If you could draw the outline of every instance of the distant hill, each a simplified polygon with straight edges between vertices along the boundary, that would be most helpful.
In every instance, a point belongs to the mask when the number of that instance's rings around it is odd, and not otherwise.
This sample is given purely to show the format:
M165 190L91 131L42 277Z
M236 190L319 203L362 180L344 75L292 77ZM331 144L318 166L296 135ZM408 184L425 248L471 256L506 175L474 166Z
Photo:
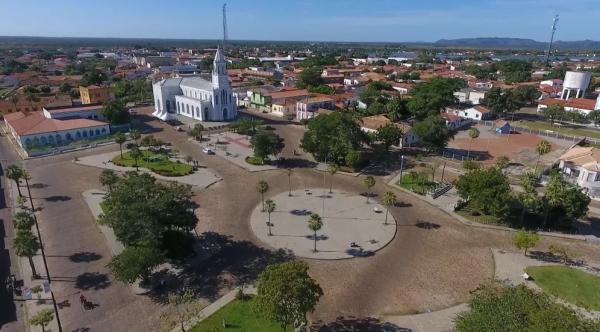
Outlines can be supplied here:
M547 42L542 42L531 39L515 38L489 37L483 38L471 38L449 39L442 39L433 43L434 46L439 47L461 47L484 48L514 48L527 49L544 49L548 46ZM553 48L558 49L581 50L600 50L600 41L585 40L581 41L554 41Z

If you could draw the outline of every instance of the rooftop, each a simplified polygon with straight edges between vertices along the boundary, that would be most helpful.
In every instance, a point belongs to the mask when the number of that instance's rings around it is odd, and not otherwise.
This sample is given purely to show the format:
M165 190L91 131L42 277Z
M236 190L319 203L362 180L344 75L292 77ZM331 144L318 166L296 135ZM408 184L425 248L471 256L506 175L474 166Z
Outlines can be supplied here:
M61 120L46 118L41 111L27 114L21 112L11 113L4 116L5 121L12 127L19 136L49 133L81 128L86 128L106 125L106 123L100 121L88 119L69 119Z
M581 147L577 146L570 149L562 155L559 159L564 161L584 168L596 172L600 172L600 150L593 147Z

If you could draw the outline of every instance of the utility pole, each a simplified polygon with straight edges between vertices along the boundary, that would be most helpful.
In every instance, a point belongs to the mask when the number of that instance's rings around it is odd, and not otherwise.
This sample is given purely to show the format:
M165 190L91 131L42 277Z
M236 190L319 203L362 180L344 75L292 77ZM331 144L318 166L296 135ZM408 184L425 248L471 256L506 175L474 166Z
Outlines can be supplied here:
M559 16L560 15L556 14L553 20L552 30L551 37L548 48L546 53L545 66L548 67L549 67L549 59L552 47L554 37L556 29L557 29L557 24L559 20Z

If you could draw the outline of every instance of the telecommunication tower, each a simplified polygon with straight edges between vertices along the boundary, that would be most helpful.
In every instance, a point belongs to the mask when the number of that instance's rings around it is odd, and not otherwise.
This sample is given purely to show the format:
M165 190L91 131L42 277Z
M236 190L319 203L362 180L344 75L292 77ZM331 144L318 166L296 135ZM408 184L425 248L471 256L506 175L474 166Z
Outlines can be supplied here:
M222 47L224 51L225 49L228 38L227 25L226 6L226 2L222 7L222 14L223 34Z
M552 47L554 37L556 29L557 29L557 24L559 20L559 16L558 14L554 17L553 21L551 37L548 48L546 54L545 64L547 68L549 65L549 59Z

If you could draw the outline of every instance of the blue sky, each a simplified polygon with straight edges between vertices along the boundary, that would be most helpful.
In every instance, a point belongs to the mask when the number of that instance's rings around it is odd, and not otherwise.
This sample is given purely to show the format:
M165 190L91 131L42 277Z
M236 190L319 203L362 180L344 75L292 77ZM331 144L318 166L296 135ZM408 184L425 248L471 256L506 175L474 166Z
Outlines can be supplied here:
M556 12L561 15L557 35L558 40L600 39L600 0L456 0L452 1L416 0L228 0L229 39L343 41L433 41L443 38L484 37L514 37L548 40L552 18ZM210 39L221 38L221 1L208 0L0 0L0 35L23 36L118 37L175 38Z

